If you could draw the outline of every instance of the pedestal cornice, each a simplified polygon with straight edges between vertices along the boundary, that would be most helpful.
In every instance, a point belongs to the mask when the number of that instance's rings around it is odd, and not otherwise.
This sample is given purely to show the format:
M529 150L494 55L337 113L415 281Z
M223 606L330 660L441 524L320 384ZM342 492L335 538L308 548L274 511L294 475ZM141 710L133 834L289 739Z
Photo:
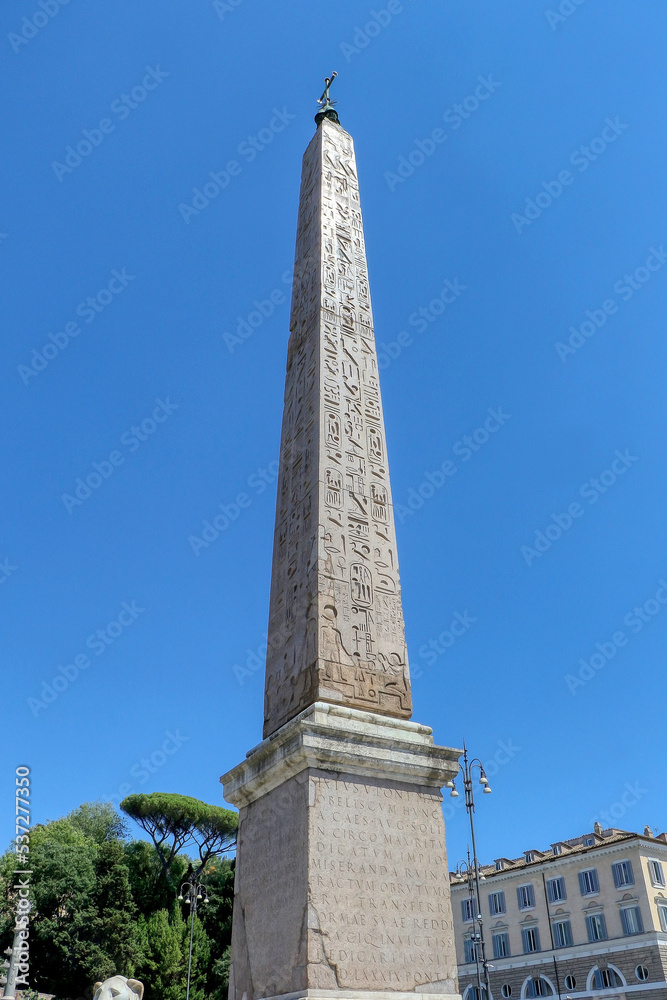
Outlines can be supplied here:
M462 751L434 745L431 728L417 723L317 701L250 751L245 760L222 776L224 799L240 808L247 805L278 786L288 778L308 768L373 778L383 778L407 784L440 788L458 772L458 758Z

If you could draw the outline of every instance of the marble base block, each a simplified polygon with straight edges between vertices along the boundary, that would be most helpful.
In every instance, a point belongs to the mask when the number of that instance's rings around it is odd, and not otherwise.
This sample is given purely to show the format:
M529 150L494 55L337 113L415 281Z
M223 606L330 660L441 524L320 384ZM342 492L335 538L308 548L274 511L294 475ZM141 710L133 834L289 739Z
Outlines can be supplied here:
M440 787L457 773L459 751L435 746L430 729L412 722L317 702L252 750L244 762L222 777L225 799L240 808L229 1000L293 1000L367 997L371 1000L402 1000L428 994L429 1000L458 1000L455 950Z

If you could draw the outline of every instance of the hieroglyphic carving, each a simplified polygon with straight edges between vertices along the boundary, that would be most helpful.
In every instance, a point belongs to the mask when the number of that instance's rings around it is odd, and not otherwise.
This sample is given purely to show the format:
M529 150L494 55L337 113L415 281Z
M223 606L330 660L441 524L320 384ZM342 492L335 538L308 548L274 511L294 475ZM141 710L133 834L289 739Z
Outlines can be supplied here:
M391 715L410 717L411 701L391 496L355 156L351 137L338 125L325 118L305 153L302 173L285 392L269 622L264 735L269 735L317 698Z

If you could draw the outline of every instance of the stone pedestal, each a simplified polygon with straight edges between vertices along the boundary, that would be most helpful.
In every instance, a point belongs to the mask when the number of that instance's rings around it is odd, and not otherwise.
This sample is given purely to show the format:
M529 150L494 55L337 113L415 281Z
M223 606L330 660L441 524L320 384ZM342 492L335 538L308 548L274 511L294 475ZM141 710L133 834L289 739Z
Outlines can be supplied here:
M329 1000L362 996L395 1000L427 994L430 1000L458 1000L455 951L440 788L457 773L459 751L434 745L431 728L412 722L329 704L316 702L251 751L244 762L223 776L224 798L240 809L229 1000L257 1000L261 998Z

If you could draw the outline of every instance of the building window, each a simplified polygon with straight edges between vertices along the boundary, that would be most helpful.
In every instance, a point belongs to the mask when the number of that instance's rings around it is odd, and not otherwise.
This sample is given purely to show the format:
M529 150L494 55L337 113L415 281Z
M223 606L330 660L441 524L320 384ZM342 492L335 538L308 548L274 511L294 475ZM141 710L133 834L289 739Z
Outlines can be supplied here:
M643 933L643 923L640 910L638 906L621 908L621 920L623 928L624 935L634 935Z
M506 933L497 933L492 935L493 955L495 959L505 958L510 956L510 950L509 935Z
M565 977L565 986L568 990L576 988L576 980L575 976L570 974Z
M562 845L554 845L553 848L553 854L554 856L558 856L562 854Z
M661 929L667 933L667 904L658 904L658 913L660 921Z
M540 952L540 942L539 931L537 927L522 928L523 952L526 953Z
M583 846L588 847L596 846L595 845L595 838L592 836L588 836L584 838L583 839Z
M648 980L649 976L649 971L646 967L642 965L638 965L635 970L635 975L638 980L643 982Z
M530 851L526 851L528 852L525 852L525 859L526 863L532 863L534 860L534 852Z
M472 898L468 898L461 901L463 922L471 922L477 915L476 901L474 897Z
M589 869L579 873L579 879L581 894L583 896L598 893L599 891L599 883L597 873L595 869Z
M548 898L551 903L562 901L566 899L566 891L564 877L559 877L547 880L547 884Z
M464 940L464 956L466 964L471 964L477 961L478 956L477 943L472 939L468 938Z
M508 984L504 984L501 988L501 993L502 997L506 999L512 997L512 987Z
M518 886L517 891L518 903L519 909L526 909L534 907L535 903L534 891L532 884Z
M602 913L586 916L586 921L588 937L589 942L601 941L607 939L606 921Z
M544 978L536 978L528 981L526 985L525 996L528 998L534 998L546 996L552 996L553 992L548 983Z
M653 859L648 859L649 872L653 886L658 887L665 887L665 878L662 864L660 861Z
M496 860L495 863L495 871L499 871L503 870L504 866L504 862L501 860Z
M634 885L634 876L631 862L629 860L616 863L612 865L612 871L616 888L621 888L627 886Z
M561 920L553 923L554 943L556 948L561 948L569 946L573 943L571 924L569 920Z
M503 891L500 891L489 894L489 905L490 915L493 916L504 914L506 912L505 895Z
M485 987L479 988L475 986L469 986L466 992L465 996L465 1000L487 1000L486 995L486 991Z
M603 989L624 985L619 975L611 968L605 969L599 969L595 970L593 978L593 985L595 989Z

